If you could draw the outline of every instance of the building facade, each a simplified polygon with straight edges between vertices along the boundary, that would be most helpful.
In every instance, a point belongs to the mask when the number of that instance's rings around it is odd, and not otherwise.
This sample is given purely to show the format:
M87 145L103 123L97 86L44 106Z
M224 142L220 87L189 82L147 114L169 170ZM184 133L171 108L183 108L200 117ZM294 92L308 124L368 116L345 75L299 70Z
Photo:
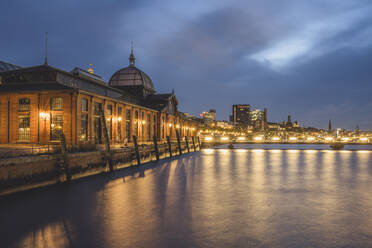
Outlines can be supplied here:
M173 92L168 94L156 94L153 84L149 76L134 66L135 59L132 51L130 57L130 65L118 71L113 75L108 83L104 82L101 77L95 75L91 69L87 71L77 68L70 72L65 71L46 65L24 68L14 67L0 72L0 143L25 143L46 144L60 141L61 133L65 135L68 144L94 143L104 143L102 122L106 127L110 143L126 143L132 141L132 137L136 136L139 142L150 142L155 135L157 140L164 141L168 135L172 139L176 139L176 131L183 137L195 136L198 128L196 123L182 117L177 110L178 101ZM105 122L100 121L103 117Z
M233 105L232 110L233 114L232 115L232 121L234 125L237 125L245 127L249 126L251 124L250 111L251 108L249 104L241 104L237 105Z

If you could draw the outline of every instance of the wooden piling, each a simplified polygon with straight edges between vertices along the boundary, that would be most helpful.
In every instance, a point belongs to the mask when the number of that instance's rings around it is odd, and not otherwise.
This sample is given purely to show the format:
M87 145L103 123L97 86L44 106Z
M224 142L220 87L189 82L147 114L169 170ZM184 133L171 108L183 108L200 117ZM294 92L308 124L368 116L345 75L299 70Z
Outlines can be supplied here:
M189 145L187 136L185 136L186 145L188 153L190 153Z
M199 150L201 150L201 148L200 137L198 135L197 139L198 137Z
M105 142L106 154L105 153L106 160L109 166L109 171L112 172L113 172L113 167L112 156L110 146L110 142L107 128L106 123L104 112L101 108L101 116L100 120L102 128L102 130L104 137Z
M64 133L62 132L60 136L60 138L61 144L60 142L61 148L61 152L63 160L63 167L62 167L64 171L66 177L66 181L71 181L71 175L69 165L68 155L66 141Z
M195 142L195 138L196 137L192 136L192 140L194 151L195 153L196 149Z
M169 150L170 157L172 157L172 150L170 138L168 135L167 138L166 136Z
M137 161L137 165L139 166L141 164L139 150L137 141L137 137L133 135L133 140L135 148L135 153Z
M176 130L177 144L178 142L179 155L182 155L182 149L181 145L180 136L178 130Z
M157 140L156 136L153 136L154 150L155 148L156 161L159 161L159 152L158 147Z

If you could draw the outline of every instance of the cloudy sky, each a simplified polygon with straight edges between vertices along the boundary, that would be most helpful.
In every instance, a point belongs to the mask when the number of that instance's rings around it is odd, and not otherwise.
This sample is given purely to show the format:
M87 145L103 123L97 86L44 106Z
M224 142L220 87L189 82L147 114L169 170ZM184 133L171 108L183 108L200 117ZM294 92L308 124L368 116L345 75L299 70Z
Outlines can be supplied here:
M127 66L131 40L134 40L136 65L150 76L154 82L157 92L169 92L174 89L180 103L180 110L196 115L210 108L216 108L218 119L228 119L232 104L249 104L258 109L268 108L269 121L283 121L289 114L302 125L326 128L330 118L336 127L355 129L357 124L363 129L372 130L372 2L368 0L263 0L242 1L200 0L177 1L173 0L140 0L132 1L72 0L56 1L2 0L0 4L0 60L23 66L31 66L43 63L44 33L49 31L49 64L68 71L77 66L85 68L91 63L96 72L107 81L116 70Z

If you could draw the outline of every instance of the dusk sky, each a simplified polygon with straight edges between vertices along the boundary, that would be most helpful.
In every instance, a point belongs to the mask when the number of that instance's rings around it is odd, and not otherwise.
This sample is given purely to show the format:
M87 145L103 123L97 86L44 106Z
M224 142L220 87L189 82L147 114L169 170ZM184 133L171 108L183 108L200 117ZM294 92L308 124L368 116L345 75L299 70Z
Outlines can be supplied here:
M180 104L179 110L196 115L211 108L216 109L218 119L227 120L233 104L249 104L258 109L268 108L268 121L284 121L289 113L302 125L327 128L329 118L335 127L354 129L359 124L361 129L372 130L372 2L368 0L311 0L279 0L229 1L214 0L192 1L157 0L145 1L111 1L107 0L71 1L28 1L2 0L0 4L0 60L26 67L42 64L44 59L44 32L49 32L49 65L69 71L76 66L87 69L90 62L97 74L107 81L116 70L127 66L131 40L133 40L137 66L151 77L158 93L169 92L174 89Z

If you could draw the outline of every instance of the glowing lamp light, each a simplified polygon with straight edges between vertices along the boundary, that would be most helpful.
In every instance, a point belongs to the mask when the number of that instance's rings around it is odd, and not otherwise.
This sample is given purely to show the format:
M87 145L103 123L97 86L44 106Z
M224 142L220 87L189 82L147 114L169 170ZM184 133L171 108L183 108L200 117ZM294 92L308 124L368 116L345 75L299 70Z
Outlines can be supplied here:
M333 138L331 137L326 137L325 140L328 141L333 141Z
M195 128L192 128L192 131L195 131Z
M308 136L307 141L312 142L310 141L315 141L315 138L313 137L309 137Z
M263 137L262 136L258 136L253 139L256 141L262 141L263 139Z
M120 122L123 120L121 119L123 118L119 117L116 119Z
M107 118L107 121L110 121L110 118Z
M224 136L225 137L221 137L221 141L228 141L230 139L228 137Z
M291 137L290 136L289 141L297 141L297 137Z
M177 124L176 127L178 130L180 127L180 125Z
M272 141L279 141L280 139L280 137L272 137Z
M237 140L240 141L245 141L247 139L244 137L238 137Z
M349 138L348 137L344 137L341 139L344 143L345 142L349 141Z
M212 141L213 139L214 138L210 136L206 136L208 137L205 137L205 141Z
M172 127L172 124L167 125L170 127Z
M49 113L41 112L40 113L40 118L43 120L49 120L49 115L50 117Z
M144 119L142 122L143 125L147 123L146 122Z
M367 137L361 137L359 140L362 142L368 142L369 141Z

